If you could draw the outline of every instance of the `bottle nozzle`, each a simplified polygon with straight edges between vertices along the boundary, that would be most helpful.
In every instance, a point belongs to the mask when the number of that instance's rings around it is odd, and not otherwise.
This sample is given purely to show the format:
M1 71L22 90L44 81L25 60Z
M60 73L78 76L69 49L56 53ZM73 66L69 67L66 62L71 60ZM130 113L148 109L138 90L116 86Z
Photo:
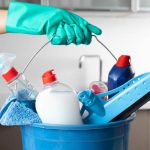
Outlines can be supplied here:
M0 73L1 73L3 78L8 82L9 82L17 76L18 74L17 70L13 67L12 66L11 64L16 57L16 56L15 54L7 53L0 53Z
M11 64L16 57L16 55L11 53L0 53L0 71L2 74L7 72L11 67Z
M123 67L130 66L130 59L131 59L129 55L121 55L118 59L117 63L115 64L119 67Z
M51 83L55 81L56 81L56 75L52 72L55 70L51 69L53 70L49 70L45 72L42 76L43 84L46 84Z

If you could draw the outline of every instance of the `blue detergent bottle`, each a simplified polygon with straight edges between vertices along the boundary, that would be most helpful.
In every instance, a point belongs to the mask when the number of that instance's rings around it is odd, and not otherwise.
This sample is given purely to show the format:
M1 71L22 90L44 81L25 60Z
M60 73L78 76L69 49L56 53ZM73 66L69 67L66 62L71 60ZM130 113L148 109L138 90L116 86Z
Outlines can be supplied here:
M112 68L109 73L108 78L108 89L109 91L114 89L120 86L125 83L132 78L133 78L135 73L134 72L131 66L130 59L131 61L131 57L127 55L122 55L118 58L117 62Z

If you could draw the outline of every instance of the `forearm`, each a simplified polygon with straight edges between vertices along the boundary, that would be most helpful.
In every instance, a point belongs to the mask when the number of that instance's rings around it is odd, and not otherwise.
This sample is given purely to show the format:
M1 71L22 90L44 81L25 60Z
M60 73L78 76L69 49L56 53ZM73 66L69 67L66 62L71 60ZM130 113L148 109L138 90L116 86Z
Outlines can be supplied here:
M0 10L0 34L5 33L6 33L6 26L7 12L9 11L5 10Z

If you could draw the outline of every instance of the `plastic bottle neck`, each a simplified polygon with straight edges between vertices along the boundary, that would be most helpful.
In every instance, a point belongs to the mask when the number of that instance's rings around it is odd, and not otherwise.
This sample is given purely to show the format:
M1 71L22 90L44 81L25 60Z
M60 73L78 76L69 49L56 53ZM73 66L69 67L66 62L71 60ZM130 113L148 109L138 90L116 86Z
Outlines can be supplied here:
M59 83L58 81L54 81L54 82L44 84L44 89L46 89L55 85Z

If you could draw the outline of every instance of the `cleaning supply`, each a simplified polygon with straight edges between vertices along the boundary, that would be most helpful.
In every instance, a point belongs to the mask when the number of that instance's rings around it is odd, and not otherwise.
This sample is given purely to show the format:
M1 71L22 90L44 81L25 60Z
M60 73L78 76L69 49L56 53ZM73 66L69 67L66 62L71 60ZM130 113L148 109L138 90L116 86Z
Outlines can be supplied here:
M107 86L104 82L100 81L95 81L91 83L90 84L89 89L91 89L94 94L104 93L104 92L108 91L108 87ZM106 100L109 98L107 97L102 98L105 100Z
M79 93L78 97L80 101L81 101L83 105L84 111L82 109L82 115L86 109L89 113L89 115L85 118L83 120L85 124L98 124L103 125L115 120L119 118L119 119L123 119L129 115L143 105L148 101L149 101L150 95L150 72L143 74L136 77L130 80L121 86L118 87L113 90L103 93L98 94L94 94L91 90L86 90ZM108 97L111 95L115 95L108 100L107 101L103 100L103 97L108 96Z
M36 97L38 93L26 79L24 75L20 73L19 75L18 71L11 65L12 61L17 57L13 54L7 53L0 53L0 71L2 75L2 76L5 80L7 83L8 87L12 93L18 92L18 98L24 100L35 100Z
M65 10L49 6L44 6L36 4L25 3L21 2L10 2L7 19L6 26L6 30L7 32L20 33L41 35L45 34L47 35L49 40L53 39L52 40L51 43L57 45L61 44L66 45L71 44L69 43L82 44L90 44L92 36L92 32L93 33L99 36L102 32L99 28L91 24L90 24L85 20L79 16Z
M54 124L58 124L73 125L82 124L82 119L80 113L79 100L78 102L77 96L74 90L67 85L59 82L57 81L56 76L53 72L53 70L49 70L42 75L43 85L44 83L44 89L38 95L36 99L36 108L37 112L43 123Z
M0 124L4 126L24 125L27 125L35 123L41 123L41 121L39 117L36 112L35 107L35 100L31 100L29 101L27 100L25 101L18 99L17 94L18 96L18 93L14 93L10 95L3 106L0 111Z
M133 78L135 73L133 72L130 62L130 58L131 60L130 56L126 55L121 55L117 61L117 62L112 68L109 73L108 78L108 89L109 91L114 89L122 85L132 78Z
M102 93L108 91L107 85L103 82L101 81L95 81L91 83L90 84L89 88L93 91L94 94L97 94Z
M121 113L113 119L110 121L114 121L112 122L117 121L123 119L125 119L129 117L133 112L135 112L141 107L149 101L150 101L150 92L149 92L141 98L131 106L127 109Z
M74 125L69 126L57 125L33 124L29 126L21 126L22 140L23 150L128 150L129 134L131 122L135 118L135 114L134 114L125 120L121 120L116 122L107 124L103 126L99 125L100 124L94 125Z

